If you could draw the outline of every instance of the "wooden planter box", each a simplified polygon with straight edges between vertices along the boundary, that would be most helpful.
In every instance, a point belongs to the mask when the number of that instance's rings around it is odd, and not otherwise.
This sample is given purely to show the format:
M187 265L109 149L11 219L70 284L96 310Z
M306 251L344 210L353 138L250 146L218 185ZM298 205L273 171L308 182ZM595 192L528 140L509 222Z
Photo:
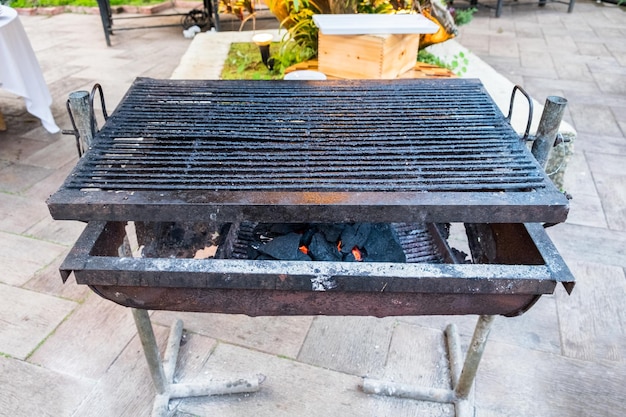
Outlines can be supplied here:
M319 27L318 48L318 59L319 71L332 77L350 78L393 79L414 67L417 59L420 33L434 33L438 29L436 25L421 15L382 15L354 14L352 15L315 15L314 22Z
M343 78L393 79L412 68L416 64L420 34L352 35L326 35L319 33L318 54L319 70L327 75Z

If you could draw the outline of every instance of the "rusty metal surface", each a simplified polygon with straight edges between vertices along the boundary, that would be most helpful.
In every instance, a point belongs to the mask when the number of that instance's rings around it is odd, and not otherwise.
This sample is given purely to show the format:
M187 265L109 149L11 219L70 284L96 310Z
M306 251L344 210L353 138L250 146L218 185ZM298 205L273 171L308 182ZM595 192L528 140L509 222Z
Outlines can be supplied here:
M494 228L497 239L504 248L495 252L504 254L488 260L486 264L376 263L271 261L256 261L225 259L132 258L118 256L116 245L123 241L125 223L111 222L90 222L61 267L68 274L73 271L79 284L87 284L104 297L129 307L189 311L220 312L254 315L317 314L334 315L372 315L489 314L515 315L525 311L543 294L551 294L559 281L573 282L573 278L540 225L508 225ZM530 264L516 262L515 253L519 254L519 259ZM512 243L520 241L524 246Z
M97 136L93 146L63 185L47 202L55 219L104 220L259 222L562 222L567 217L568 201L551 183L477 79L428 80L291 82L199 81L157 80L138 78Z
M330 291L326 292L210 289L202 288L161 288L102 286L90 286L94 292L107 299L127 307L157 310L243 314L252 316L315 315L349 315L383 317L391 316L480 314L514 316L521 314L533 305L540 296L532 294L453 294L431 293L375 293Z

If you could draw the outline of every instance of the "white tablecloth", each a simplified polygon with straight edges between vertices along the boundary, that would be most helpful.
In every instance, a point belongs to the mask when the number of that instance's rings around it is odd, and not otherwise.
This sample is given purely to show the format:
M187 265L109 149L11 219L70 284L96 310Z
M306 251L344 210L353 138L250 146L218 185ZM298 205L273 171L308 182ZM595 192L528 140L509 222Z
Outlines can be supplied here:
M41 69L17 13L14 9L4 6L0 6L0 87L24 98L28 112L39 118L45 129L52 133L57 133L60 129L56 124L50 110L52 99L42 74Z

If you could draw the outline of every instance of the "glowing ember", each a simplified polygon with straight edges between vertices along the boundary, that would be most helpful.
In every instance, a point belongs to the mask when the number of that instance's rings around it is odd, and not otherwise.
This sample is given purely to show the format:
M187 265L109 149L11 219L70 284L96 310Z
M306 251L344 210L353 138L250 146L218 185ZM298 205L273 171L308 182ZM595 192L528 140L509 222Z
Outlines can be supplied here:
M308 255L309 251L309 249L305 246L303 245L298 248L300 251L301 252L307 255Z
M362 255L360 250L355 246L352 250L351 252L355 259L355 260L359 262L363 260Z

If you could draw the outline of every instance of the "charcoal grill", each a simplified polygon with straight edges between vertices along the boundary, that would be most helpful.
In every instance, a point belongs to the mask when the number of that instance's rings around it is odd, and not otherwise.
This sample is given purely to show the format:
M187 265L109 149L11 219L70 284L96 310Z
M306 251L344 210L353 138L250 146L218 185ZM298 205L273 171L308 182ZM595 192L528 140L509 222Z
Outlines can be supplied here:
M574 279L539 223L565 221L568 210L568 200L555 188L478 80L311 81L277 82L157 80L138 77L61 188L47 201L53 218L88 221L86 229L61 267L64 280L73 272L78 283L89 285L97 294L122 305L132 307L150 364L158 358L146 309L273 315L321 314L326 315L376 315L481 314L475 337L478 347L469 351L463 374L453 366L454 390L438 394L366 380L362 388L368 392L395 393L420 399L455 402L461 416L493 315L518 315L530 307L543 294L551 294L559 281L571 292ZM250 222L296 223L391 222L400 233L404 250L420 262L370 263L275 261L240 259L235 248L241 244L242 232ZM206 223L227 236L216 259L204 260L172 258L155 254L151 257L134 257L128 252L120 254L130 224L136 227L139 244L149 244L145 231L163 222ZM465 222L474 263L466 264L447 244L443 223ZM155 413L172 395L170 370L150 365L162 400L155 402ZM453 328L447 330L453 363L461 363ZM236 385L256 389L258 383L248 380ZM200 392L215 393L214 387Z

